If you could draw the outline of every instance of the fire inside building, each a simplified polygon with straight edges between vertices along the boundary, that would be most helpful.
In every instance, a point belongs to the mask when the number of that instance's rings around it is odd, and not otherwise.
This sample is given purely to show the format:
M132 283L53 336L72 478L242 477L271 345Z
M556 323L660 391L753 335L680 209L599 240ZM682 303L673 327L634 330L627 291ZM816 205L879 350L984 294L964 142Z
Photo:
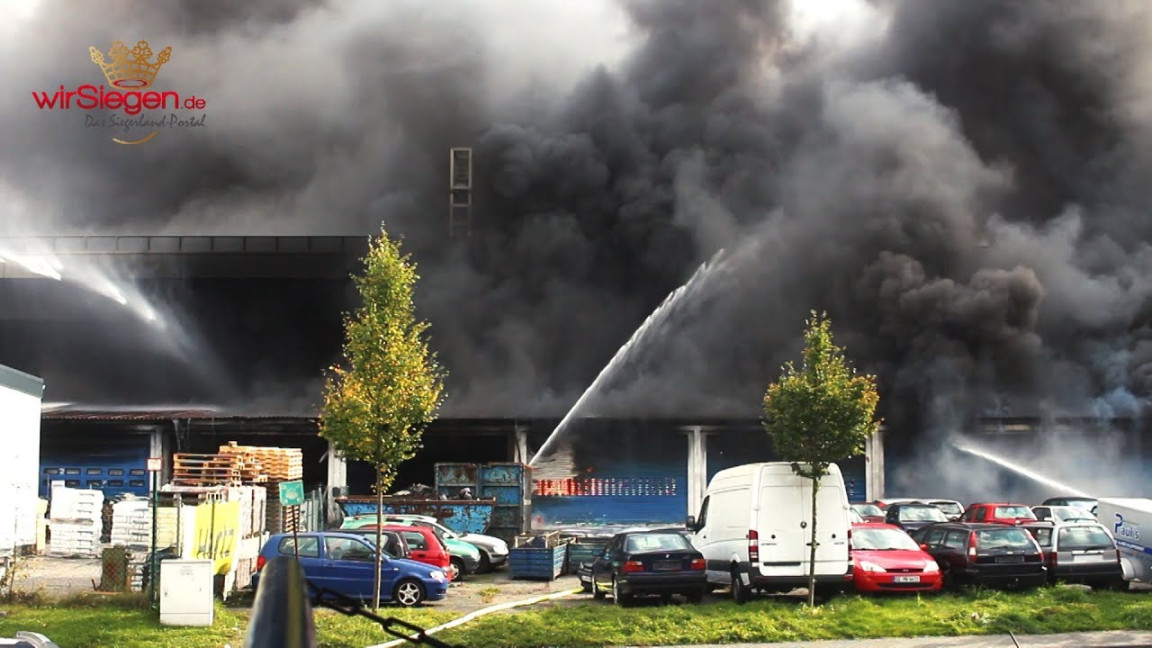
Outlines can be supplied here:
M343 314L356 304L351 278L367 248L367 234L354 236L54 236L0 241L8 262L0 265L0 361L45 379L40 491L46 497L54 480L74 488L102 490L107 496L150 493L147 458L213 452L225 443L301 449L303 482L328 494L370 495L373 482L372 467L338 458L316 432L323 370L339 360ZM568 428L560 450L534 466L529 523L534 529L583 524L679 523L698 507L708 479L724 467L779 458L755 416L577 418ZM863 456L842 463L852 500L875 499L897 489L923 489L927 496L978 497L980 492L1041 486L1049 493L1062 485L1040 482L971 448L950 449L949 468L922 462L912 447L890 448L877 436ZM400 468L395 488L432 482L438 463L529 463L561 422L563 411L547 417L514 411L480 417L448 408L426 431L423 451ZM452 151L449 235L467 238L472 221L470 152ZM944 471L966 472L972 464L1016 477L963 494L935 490ZM972 427L985 442L1035 436L1045 422L1033 418L1005 424L997 418ZM1104 421L1101 434L1121 434L1119 456L1142 456L1139 426ZM54 263L79 267L81 280L64 280ZM1079 424L1079 429L1101 428L1100 419ZM166 461L159 482L171 477L172 463ZM915 479L893 479L896 470ZM470 376L456 374L452 380L467 382Z
M196 334L188 334L178 316L156 329L120 300L8 263L0 280L0 356L13 366L46 377L40 493L47 498L53 480L72 488L99 489L109 496L150 493L147 459L182 453L211 453L224 443L299 448L303 451L303 478L308 486L353 494L371 494L373 476L371 466L334 459L317 429L321 369L337 360L341 341L341 316L355 301L349 278L366 249L366 237L58 237L37 240L61 259L79 258L93 267L127 268L141 295L160 295L181 305L183 316L193 318ZM757 420L588 419L572 424L568 437L577 439L567 472L536 471L531 522L539 527L579 523L675 523L696 507L708 477L727 466L775 457ZM402 466L395 487L431 482L435 464L461 462L528 462L560 422L560 418L511 418L440 417L426 433L423 452ZM882 451L870 452L877 465L870 478L863 458L845 466L853 498L864 499L882 483ZM308 376L284 399L279 376ZM172 476L170 460L161 471L161 484ZM234 384L259 386L243 392ZM157 308L156 318L169 316Z

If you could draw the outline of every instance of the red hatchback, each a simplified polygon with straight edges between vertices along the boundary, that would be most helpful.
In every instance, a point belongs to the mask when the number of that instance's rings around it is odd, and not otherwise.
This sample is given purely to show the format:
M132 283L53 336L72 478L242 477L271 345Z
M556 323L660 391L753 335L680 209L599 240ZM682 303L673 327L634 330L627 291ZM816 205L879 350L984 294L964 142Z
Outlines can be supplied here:
M406 558L433 566L442 569L451 581L451 561L448 549L431 528L411 526L386 525L378 528L384 531L388 531L398 534L403 537L408 547L409 552ZM374 537L377 527L372 525L358 528L353 532L369 537Z
M914 592L939 591L942 587L942 579L938 564L932 556L920 548L905 531L896 526L880 523L857 523L852 526L851 542L854 586L858 592Z
M1011 525L1016 525L1037 522L1037 517L1028 505L1009 503L975 503L970 505L960 518L960 522L981 523L995 523Z

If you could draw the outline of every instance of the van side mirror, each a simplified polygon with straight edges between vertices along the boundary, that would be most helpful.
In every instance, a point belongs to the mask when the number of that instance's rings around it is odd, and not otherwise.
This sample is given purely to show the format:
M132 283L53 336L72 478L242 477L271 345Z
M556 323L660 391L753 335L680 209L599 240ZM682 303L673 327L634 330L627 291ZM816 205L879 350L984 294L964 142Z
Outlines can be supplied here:
M685 525L688 530L694 532L698 530L695 517L689 514L686 519Z
M925 543L921 543L919 546L921 550L926 552L929 550L929 546Z

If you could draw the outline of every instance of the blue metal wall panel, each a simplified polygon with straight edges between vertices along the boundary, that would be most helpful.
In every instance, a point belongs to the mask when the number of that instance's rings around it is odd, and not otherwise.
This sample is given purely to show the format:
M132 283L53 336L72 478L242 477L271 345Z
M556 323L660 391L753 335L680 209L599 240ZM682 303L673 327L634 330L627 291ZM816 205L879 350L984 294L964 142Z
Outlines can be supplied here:
M750 430L710 434L707 439L708 448L707 469L709 481L721 470L749 463L776 461L781 460L773 448L767 433L763 431ZM849 500L854 502L866 500L866 460L862 456L836 462L841 470L844 479Z
M63 481L66 486L73 488L102 490L107 497L127 493L145 496L150 492L150 476L146 469L150 448L150 439L146 436L134 436L126 438L103 440L98 447L60 448L41 448L39 493L43 497L49 497L52 481Z
M630 426L588 436L575 452L577 476L561 480L534 480L532 523L533 528L579 525L648 524L681 524L686 516L687 498L687 438L676 431L651 427Z

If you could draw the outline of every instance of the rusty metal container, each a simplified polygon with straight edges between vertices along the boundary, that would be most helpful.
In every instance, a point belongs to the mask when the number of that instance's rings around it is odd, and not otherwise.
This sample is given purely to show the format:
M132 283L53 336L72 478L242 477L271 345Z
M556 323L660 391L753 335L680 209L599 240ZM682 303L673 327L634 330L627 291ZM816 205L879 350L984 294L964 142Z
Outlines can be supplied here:
M481 497L479 490L480 482L480 465L472 463L436 463L434 467L435 490L436 496L452 499L458 499L462 489L468 488L475 497Z
M532 491L531 468L525 464L515 463L490 463L479 467L479 492L481 497L493 498L495 502L491 523L488 534L508 541L529 531Z

